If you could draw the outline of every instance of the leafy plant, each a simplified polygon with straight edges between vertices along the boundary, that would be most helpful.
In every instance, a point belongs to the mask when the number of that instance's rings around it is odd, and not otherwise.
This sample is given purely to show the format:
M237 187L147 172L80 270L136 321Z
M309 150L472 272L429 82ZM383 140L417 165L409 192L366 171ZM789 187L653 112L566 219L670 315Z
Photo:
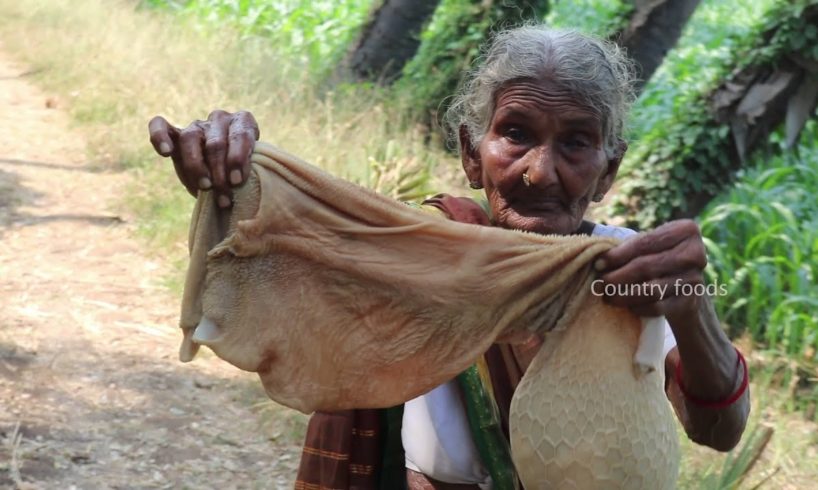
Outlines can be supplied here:
M755 340L791 354L814 356L818 343L818 223L818 204L814 197L818 191L818 149L813 138L800 146L800 156L784 155L776 157L743 174L733 188L702 213L700 224L710 259L707 271L711 281L726 286L727 294L717 298L716 306L722 319L730 328L733 337L746 330ZM816 134L812 124L812 137Z
M307 67L318 79L326 76L340 60L348 46L366 19L373 5L373 0L153 0L146 0L144 4L155 7L165 7L198 19L210 30L225 26L233 27L244 37L257 36L262 37L282 55L289 59L288 63L297 63Z
M623 29L627 25L629 16L633 9L634 5L632 1L616 0L556 0L553 4L545 20L547 24L556 27L577 29L583 32L603 37L608 37Z

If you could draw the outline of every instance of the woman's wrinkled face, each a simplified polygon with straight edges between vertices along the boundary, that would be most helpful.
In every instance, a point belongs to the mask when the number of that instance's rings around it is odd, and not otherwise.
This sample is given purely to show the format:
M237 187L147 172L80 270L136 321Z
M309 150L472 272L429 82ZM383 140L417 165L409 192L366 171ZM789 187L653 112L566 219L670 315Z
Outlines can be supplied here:
M548 81L536 80L509 83L496 94L495 110L486 135L475 150L471 150L466 132L461 130L463 164L470 181L479 183L484 187L496 224L502 227L546 234L571 234L580 227L585 212L593 197L609 190L622 156L608 160L604 148L603 130L599 115L584 105L570 92ZM524 181L524 173L528 176L529 186Z

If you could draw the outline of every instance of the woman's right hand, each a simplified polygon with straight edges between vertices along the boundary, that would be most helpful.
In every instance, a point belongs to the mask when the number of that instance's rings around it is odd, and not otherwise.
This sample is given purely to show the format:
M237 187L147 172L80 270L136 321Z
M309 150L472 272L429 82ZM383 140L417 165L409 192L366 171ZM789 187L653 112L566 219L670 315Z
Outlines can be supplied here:
M248 177L250 169L250 159L255 143L259 138L259 130L255 119L250 112L243 111L232 113L220 110L212 111L206 121L195 121L183 129L172 126L167 120L160 116L154 117L149 124L150 140L156 152L164 157L171 157L178 177L182 183L193 196L197 195L198 190L213 190L218 205L223 208L230 207L232 200L232 187L243 184Z

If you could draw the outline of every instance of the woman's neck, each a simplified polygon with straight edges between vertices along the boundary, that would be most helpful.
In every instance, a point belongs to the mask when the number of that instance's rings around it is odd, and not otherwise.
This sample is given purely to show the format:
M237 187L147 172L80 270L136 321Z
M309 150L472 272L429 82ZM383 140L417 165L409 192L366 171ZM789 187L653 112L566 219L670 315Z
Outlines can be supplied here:
M595 223L589 221L583 220L579 227L576 231L571 234L574 235L588 235L588 236L592 235L593 231L595 227Z

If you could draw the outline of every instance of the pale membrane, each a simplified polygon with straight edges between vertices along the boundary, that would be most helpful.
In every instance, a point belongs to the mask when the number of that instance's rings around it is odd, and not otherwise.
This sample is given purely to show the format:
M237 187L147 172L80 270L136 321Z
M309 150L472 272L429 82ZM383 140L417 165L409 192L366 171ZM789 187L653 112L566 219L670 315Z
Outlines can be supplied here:
M509 415L512 454L519 474L527 490L576 488L581 489L662 489L675 487L680 456L677 434L668 401L663 392L664 370L662 362L652 364L653 369L647 372L633 361L635 347L639 342L638 323L628 311L604 305L599 297L589 295L570 323L548 332L543 347L532 362L514 394Z
M238 368L257 372L271 399L302 411L389 407L403 403L451 379L474 362L496 340L519 337L519 332L551 332L514 395L510 419L513 458L526 488L672 488L680 458L670 408L663 390L662 359L653 359L653 370L636 370L633 360L642 326L639 319L626 310L606 306L590 293L591 260L618 242L611 238L546 236L454 222L412 208L336 178L268 144L258 143L253 156L253 173L247 184L236 190L233 209L219 211L210 192L200 193L190 230L191 261L185 285L181 322L184 337L179 357L189 362L201 343Z

